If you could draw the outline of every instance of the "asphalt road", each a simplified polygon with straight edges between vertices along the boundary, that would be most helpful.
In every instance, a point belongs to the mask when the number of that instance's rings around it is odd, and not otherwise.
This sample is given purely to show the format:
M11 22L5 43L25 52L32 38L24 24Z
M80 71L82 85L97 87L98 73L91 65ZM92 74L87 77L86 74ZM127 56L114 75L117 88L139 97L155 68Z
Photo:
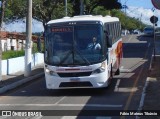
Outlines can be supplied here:
M137 116L128 116L123 113L124 115L119 116L121 112L125 112L129 110L131 111L137 111L139 108L142 93L144 85L148 75L148 71L150 66L150 62L153 49L153 39L150 37L145 37L133 35L123 37L123 43L124 43L123 47L124 52L123 55L124 57L122 61L121 68L121 74L113 78L111 84L108 88L104 89L76 89L58 90L54 90L50 91L46 89L44 77L35 82L28 83L18 88L0 96L0 110L18 110L22 113L24 113L23 117L14 117L16 119L20 118L25 119L42 119L46 118L57 119L113 119L135 119ZM49 117L43 117L39 115L36 117L26 117L24 112L29 109L30 111L37 110L37 111L42 110L47 110L42 112L42 114L47 114ZM4 116L0 118L7 119L13 119L13 117L7 117ZM82 114L84 116L79 116Z

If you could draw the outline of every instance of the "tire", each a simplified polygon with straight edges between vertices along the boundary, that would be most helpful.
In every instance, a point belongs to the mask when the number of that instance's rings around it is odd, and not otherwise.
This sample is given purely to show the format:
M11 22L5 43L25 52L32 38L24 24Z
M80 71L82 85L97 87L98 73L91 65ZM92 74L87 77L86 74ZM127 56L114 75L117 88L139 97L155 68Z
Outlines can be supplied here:
M115 73L115 75L119 75L120 74L120 70L119 67Z

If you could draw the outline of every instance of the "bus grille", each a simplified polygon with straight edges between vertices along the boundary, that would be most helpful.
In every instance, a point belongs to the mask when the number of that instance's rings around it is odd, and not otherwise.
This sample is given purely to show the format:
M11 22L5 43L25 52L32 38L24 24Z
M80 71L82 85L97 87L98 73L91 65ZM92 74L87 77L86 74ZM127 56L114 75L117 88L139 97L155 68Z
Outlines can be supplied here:
M93 85L89 82L62 82L59 87L93 87Z
M77 77L90 76L92 72L73 72L71 73L59 73L57 74L61 77Z

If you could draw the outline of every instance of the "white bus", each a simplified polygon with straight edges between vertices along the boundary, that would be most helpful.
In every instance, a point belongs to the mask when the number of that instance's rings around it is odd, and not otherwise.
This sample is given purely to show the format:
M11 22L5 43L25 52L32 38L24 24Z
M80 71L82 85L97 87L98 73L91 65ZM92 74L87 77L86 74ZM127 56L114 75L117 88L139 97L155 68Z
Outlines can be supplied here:
M121 25L119 19L115 17L108 16L102 17L104 16L81 15L83 16L66 17L59 19L49 21L46 26L44 35L45 37L45 52L44 56L45 66L44 65L45 71L45 75L46 85L47 89L53 89L74 88L100 88L108 86L112 77L114 73L119 73L119 69L122 56L122 46L121 29Z

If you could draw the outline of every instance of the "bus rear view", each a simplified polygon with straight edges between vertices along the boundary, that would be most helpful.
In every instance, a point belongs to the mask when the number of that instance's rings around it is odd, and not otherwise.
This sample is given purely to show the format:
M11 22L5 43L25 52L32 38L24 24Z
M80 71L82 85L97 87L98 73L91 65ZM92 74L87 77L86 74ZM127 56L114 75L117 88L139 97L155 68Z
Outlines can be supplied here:
M45 32L45 53L44 57L45 61L45 75L46 85L47 89L53 89L74 88L78 88L87 87L96 88L107 87L109 83L109 78L111 73L111 66L107 63L109 62L108 53L108 49L106 45L106 37L104 31L104 24L102 20L98 20L99 18L102 19L103 17L83 16L78 16L76 17L59 19L50 21L47 25Z

